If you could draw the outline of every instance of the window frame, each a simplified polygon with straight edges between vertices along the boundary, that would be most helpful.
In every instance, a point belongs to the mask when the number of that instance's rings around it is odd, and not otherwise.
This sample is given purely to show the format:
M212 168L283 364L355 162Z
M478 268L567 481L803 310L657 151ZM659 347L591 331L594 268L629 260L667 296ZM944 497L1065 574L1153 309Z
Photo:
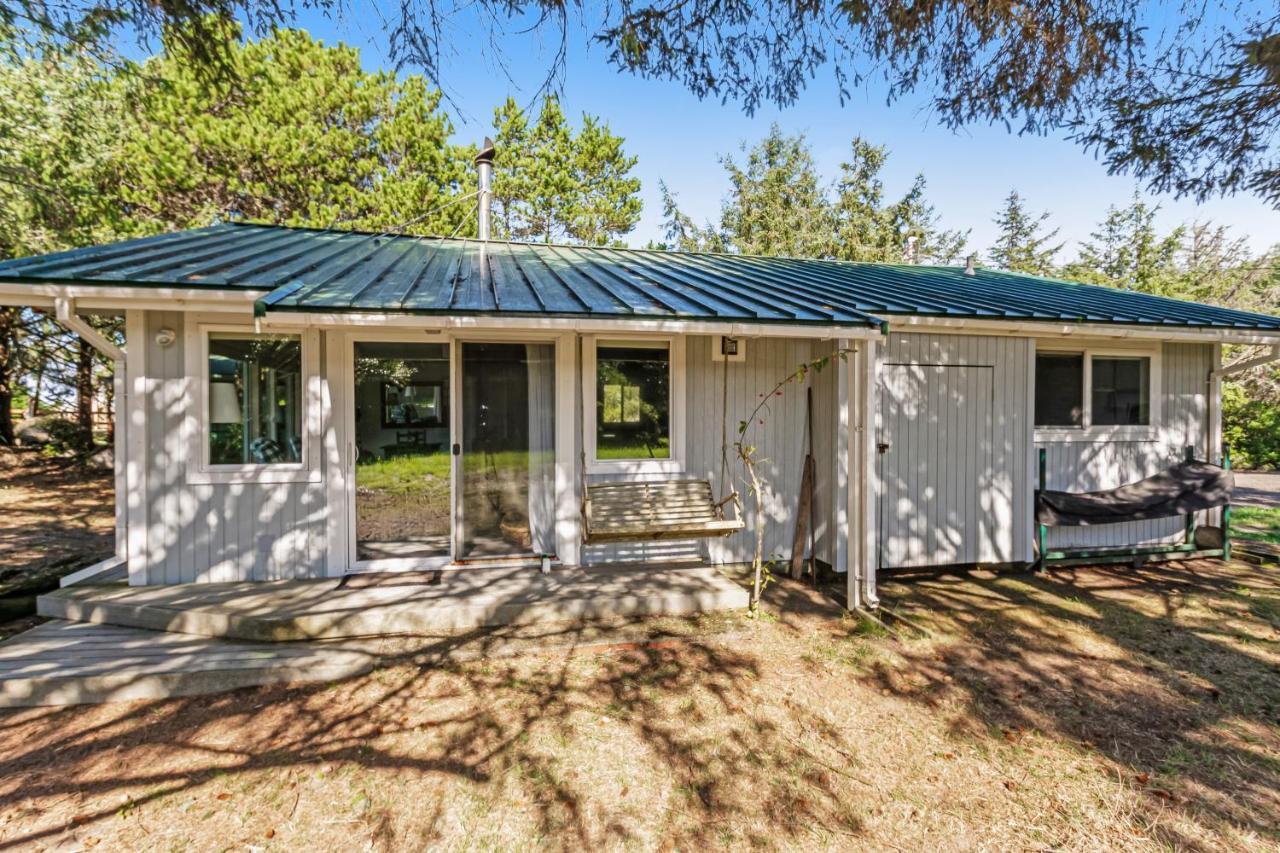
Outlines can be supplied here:
M186 480L190 484L320 483L322 478L320 469L321 409L322 397L319 358L319 332L312 328L278 328L201 322L188 318L183 338L184 346L186 382L184 430L186 447L199 446L194 464L188 462ZM211 335L229 335L245 337L298 337L301 344L301 458L299 462L222 464L213 464L210 460L210 381L208 375L209 343Z
M1054 340L1038 340L1033 350L1031 362L1031 389L1029 405L1035 441L1155 440L1158 436L1162 415L1162 348L1159 343L1152 345L1128 346L1109 344L1083 344ZM1093 425L1093 360L1098 357L1105 358L1149 358L1148 405L1149 423L1145 425ZM1040 426L1035 424L1035 393L1036 359L1041 355L1082 355L1083 393L1081 426Z
M683 472L685 461L685 383L686 379L685 340L683 336L656 336L624 335L583 336L582 354L582 434L587 474L670 474ZM599 346L622 346L655 347L665 344L669 349L669 457L665 459L597 459L597 351Z

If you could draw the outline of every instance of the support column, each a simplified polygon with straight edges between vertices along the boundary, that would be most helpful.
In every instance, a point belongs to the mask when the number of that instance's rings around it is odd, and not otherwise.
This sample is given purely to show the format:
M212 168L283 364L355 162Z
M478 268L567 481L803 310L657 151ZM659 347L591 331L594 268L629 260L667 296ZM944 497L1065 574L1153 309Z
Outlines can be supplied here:
M128 581L130 585L146 585L148 577L148 506L146 472L147 468L147 428L146 311L130 309L126 313L125 400L116 410L124 415L126 440L124 449L126 492L116 495L117 507L124 500L127 532Z
M555 543L557 556L563 565L581 565L580 480L577 474L580 452L577 441L577 420L578 342L575 332L557 335L555 350Z

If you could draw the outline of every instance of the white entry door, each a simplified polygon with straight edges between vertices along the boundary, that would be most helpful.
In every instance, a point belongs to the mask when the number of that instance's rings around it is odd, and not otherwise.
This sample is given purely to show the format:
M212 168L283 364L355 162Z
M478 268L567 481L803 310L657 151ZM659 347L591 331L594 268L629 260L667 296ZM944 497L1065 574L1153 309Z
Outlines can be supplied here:
M886 569L976 563L991 560L993 537L990 487L993 477L992 467L993 367L922 364L884 364L881 369L879 392L878 466L880 487L879 512L879 567Z

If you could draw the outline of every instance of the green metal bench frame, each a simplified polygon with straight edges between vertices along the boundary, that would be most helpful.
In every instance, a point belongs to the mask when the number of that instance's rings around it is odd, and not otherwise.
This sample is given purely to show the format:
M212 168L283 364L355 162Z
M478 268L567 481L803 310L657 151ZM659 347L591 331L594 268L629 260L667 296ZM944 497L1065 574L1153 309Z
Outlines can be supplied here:
M1198 559L1203 558L1220 558L1228 562L1231 558L1231 541L1230 536L1231 504L1227 503L1221 507L1223 545L1219 548L1201 548L1195 544L1196 522L1194 513L1185 514L1185 540L1180 544L1084 549L1069 549L1049 550L1047 543L1049 525L1038 523L1033 512L1033 522L1036 528L1037 558L1034 564L1036 570L1042 570L1048 565L1078 565L1122 563L1145 557ZM1038 452L1039 474L1039 491L1047 491L1047 451L1042 447ZM1222 450L1223 468L1231 471L1230 447L1224 443ZM1186 461L1194 461L1194 447L1185 447Z

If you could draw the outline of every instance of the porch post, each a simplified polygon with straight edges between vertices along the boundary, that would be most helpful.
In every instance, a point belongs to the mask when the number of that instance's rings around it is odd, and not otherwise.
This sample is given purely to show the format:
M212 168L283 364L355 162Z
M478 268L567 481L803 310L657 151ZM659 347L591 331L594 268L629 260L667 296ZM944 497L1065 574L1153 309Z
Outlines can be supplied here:
M555 544L557 556L563 565L577 566L581 563L581 540L579 480L577 469L579 452L576 444L577 426L577 337L575 333L564 333L556 337L555 426Z
M126 311L125 397L116 410L123 413L125 422L125 470L126 492L116 494L117 506L124 500L127 535L127 572L130 585L146 585L148 577L148 506L146 473L149 466L147 455L147 382L146 355L148 343L146 333L146 311L131 309Z

